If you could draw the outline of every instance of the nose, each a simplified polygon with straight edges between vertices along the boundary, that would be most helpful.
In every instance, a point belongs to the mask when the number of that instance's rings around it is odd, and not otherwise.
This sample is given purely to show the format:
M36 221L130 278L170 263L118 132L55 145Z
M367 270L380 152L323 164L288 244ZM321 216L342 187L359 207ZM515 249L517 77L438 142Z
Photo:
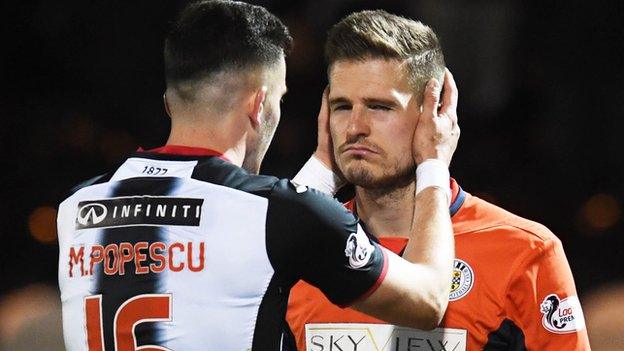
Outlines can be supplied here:
M349 119L347 131L347 140L356 140L363 136L368 136L370 133L370 129L368 117L364 109L357 106L354 106L351 112Z

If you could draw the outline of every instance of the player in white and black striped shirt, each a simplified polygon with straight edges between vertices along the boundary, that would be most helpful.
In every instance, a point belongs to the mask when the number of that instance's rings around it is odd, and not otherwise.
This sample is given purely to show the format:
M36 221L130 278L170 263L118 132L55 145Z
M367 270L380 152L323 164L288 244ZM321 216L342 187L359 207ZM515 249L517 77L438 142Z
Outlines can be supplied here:
M407 248L415 263L407 262L370 241L354 216L331 198L288 181L256 175L279 120L279 100L285 92L285 56L292 42L285 26L264 8L235 2L205 1L192 4L184 10L167 38L165 52L167 87L165 102L173 124L167 146L130 155L119 167L82 185L60 205L58 218L60 251L59 280L62 295L65 342L68 350L207 350L279 350L289 288L300 278L320 288L334 303L348 305L397 324L433 329L443 314L447 301L453 246L448 209L448 170L437 168L435 159L448 159L457 142L453 121L434 118L425 110L418 125L432 137L420 141L418 158L433 159L418 166L434 180L417 197L416 204L420 209L414 224L413 240L421 246Z

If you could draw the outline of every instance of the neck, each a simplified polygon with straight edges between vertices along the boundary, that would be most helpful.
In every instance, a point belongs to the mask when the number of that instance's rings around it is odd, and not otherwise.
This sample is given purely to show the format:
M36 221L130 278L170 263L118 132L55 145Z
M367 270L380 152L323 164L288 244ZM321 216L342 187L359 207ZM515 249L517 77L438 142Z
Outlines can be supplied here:
M242 166L246 151L246 139L247 133L246 128L236 125L236 118L228 118L228 116L224 116L217 118L186 118L189 116L183 116L180 118L172 118L172 123L171 132L166 144L204 148L214 150L222 153L229 161L238 166Z
M414 212L415 192L415 182L410 182L402 186L384 189L365 189L356 185L356 209L358 215L366 225L368 230L377 237L392 236L396 236L409 237Z

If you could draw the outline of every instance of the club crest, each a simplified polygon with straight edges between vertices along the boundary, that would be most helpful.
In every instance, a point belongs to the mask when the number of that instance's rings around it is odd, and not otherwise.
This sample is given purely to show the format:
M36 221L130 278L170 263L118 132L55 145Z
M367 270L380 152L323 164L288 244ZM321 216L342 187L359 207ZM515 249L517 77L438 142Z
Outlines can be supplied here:
M474 272L467 262L459 259L454 260L452 276L451 289L449 297L449 301L455 301L460 299L468 294L472 288L474 283Z

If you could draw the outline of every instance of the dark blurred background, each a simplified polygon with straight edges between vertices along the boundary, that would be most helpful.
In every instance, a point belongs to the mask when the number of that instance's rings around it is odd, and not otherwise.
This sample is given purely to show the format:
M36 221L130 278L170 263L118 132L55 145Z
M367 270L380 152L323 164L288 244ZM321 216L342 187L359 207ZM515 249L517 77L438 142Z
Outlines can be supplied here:
M351 11L380 8L423 21L434 29L441 39L447 62L460 88L459 112L462 137L451 170L463 188L520 215L544 223L563 241L576 281L581 299L624 281L622 250L624 246L624 203L622 137L624 126L624 75L620 60L624 52L624 26L622 2L605 5L584 1L551 2L491 1L348 1L344 0L270 1L251 1L263 5L283 19L295 39L294 51L288 59L288 92L282 110L282 121L263 167L263 173L291 178L315 148L316 116L326 78L322 50L327 28ZM72 185L106 171L137 146L148 148L164 145L170 124L162 103L164 87L162 52L163 36L183 1L95 1L75 0L14 2L3 5L5 34L2 39L0 136L5 159L2 174L0 284L0 314L7 301L30 292L55 294L58 252L55 225L56 206Z

